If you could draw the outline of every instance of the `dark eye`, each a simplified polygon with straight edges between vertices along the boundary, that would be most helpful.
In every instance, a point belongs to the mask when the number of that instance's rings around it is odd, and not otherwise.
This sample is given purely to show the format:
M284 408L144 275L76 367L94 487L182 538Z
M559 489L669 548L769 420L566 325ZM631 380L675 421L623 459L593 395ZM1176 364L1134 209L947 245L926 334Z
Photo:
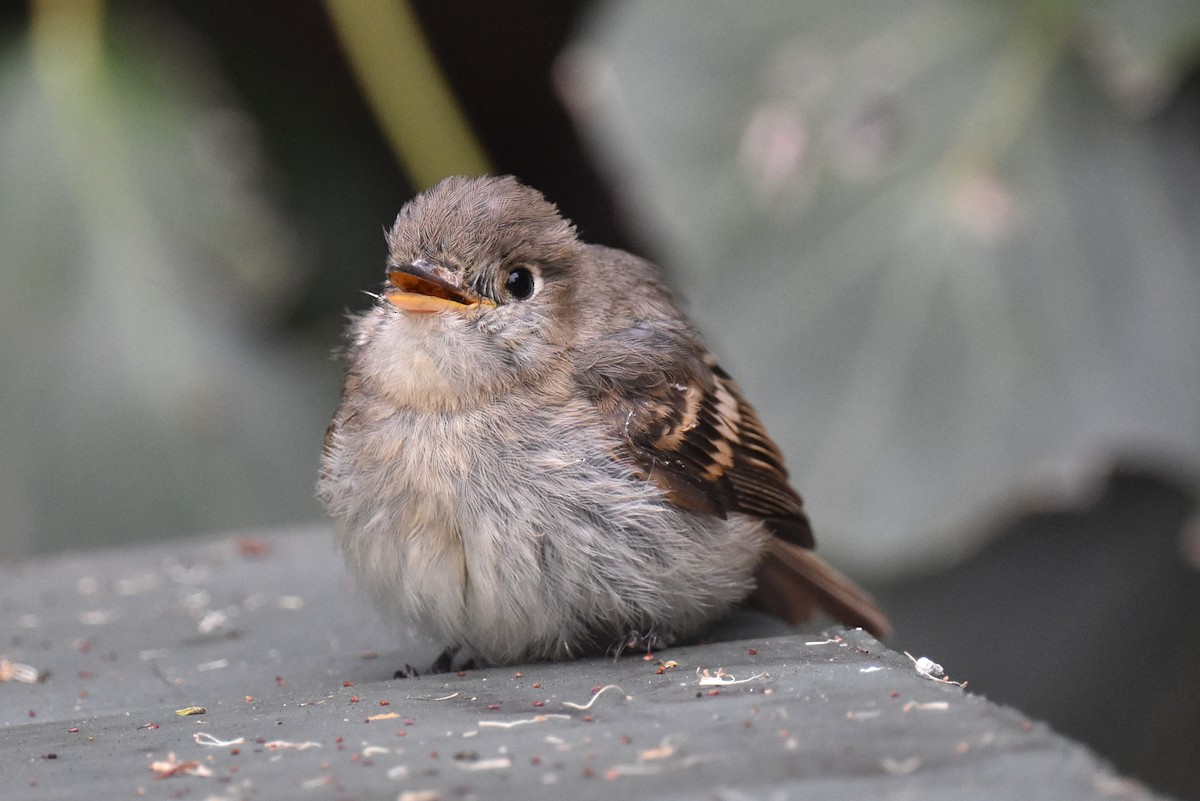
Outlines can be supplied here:
M534 294L536 287L535 279L531 271L521 266L510 271L507 277L505 285L506 290L515 300L527 300Z

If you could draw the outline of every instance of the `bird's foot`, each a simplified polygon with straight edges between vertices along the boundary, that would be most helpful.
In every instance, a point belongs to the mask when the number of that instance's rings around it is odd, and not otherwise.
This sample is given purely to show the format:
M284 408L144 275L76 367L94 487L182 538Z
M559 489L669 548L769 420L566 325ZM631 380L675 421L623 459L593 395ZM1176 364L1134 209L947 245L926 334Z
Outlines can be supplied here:
M455 665L455 658L464 655L460 646L455 645L445 648L425 673L429 674L435 674L472 669L476 666L475 658L469 655L459 665ZM421 676L421 672L408 663L394 673L393 679L412 678L417 678Z
M451 671L453 666L453 661L459 650L459 646L453 645L445 649L434 662L430 669L431 673L446 673Z
M609 652L613 654L615 662L628 650L632 649L644 651L647 658L653 658L653 650L660 647L665 647L666 642L652 629L644 633L631 629L626 635L611 646Z
M395 671L392 679L419 678L420 674L414 667L406 663L404 667Z

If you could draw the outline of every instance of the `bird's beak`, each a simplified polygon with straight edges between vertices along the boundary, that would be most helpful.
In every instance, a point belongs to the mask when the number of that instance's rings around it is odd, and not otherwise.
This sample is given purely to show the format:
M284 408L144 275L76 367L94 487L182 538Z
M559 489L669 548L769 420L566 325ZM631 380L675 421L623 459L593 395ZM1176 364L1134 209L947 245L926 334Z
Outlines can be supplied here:
M424 314L447 310L462 312L494 307L494 302L479 295L464 285L459 274L441 266L420 259L388 271L387 276L392 286L385 290L385 297L393 305L406 312Z

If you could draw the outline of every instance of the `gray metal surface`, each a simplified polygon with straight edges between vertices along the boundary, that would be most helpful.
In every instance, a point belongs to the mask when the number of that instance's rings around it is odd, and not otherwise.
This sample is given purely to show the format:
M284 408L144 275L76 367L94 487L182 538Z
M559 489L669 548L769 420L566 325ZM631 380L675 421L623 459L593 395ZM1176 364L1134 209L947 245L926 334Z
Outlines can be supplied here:
M862 632L795 633L764 617L741 612L713 631L709 643L665 650L646 660L640 654L393 680L393 672L412 659L348 585L327 529L70 555L0 567L0 656L44 673L38 683L0 682L0 796L6 799L90 798L312 799L606 798L791 799L895 798L902 799L1154 798L1146 788L1116 775L1086 749L1021 716L952 685L920 676L909 657L890 651ZM176 715L184 707L204 707L202 714Z

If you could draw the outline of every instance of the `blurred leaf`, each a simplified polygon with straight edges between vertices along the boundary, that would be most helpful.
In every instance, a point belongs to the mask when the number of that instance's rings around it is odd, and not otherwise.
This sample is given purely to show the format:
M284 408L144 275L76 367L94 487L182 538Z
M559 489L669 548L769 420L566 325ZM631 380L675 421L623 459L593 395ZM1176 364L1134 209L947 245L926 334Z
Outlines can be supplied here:
M631 218L656 240L694 316L783 447L816 523L820 548L853 571L885 573L930 567L962 555L973 544L962 528L1019 486L1053 494L1118 452L1197 461L1200 448L1200 250L1194 198L1200 174L1194 142L1132 117L1097 90L1111 83L1094 67L1097 36L1123 36L1127 57L1154 67L1171 87L1191 52L1161 40L1195 43L1200 25L1194 3L1030 3L957 0L815 3L764 0L743 4L648 0L604 3L562 65L560 86L599 156L630 203ZM1189 187L1188 204L1170 194L1170 185Z
M1079 7L1084 31L1083 53L1107 90L1132 113L1143 114L1159 110L1171 97L1184 73L1195 66L1200 42L1200 5L1192 0L1100 0Z
M0 503L4 516L0 551L10 553L312 518L317 512L311 491L325 418L334 401L334 382L325 393L312 391L334 370L302 361L293 350L265 341L266 322L305 264L296 240L262 189L253 125L219 89L219 81L201 52L180 30L117 24L112 35L100 28L99 4L44 4L35 6L33 36L5 51L0 62Z

